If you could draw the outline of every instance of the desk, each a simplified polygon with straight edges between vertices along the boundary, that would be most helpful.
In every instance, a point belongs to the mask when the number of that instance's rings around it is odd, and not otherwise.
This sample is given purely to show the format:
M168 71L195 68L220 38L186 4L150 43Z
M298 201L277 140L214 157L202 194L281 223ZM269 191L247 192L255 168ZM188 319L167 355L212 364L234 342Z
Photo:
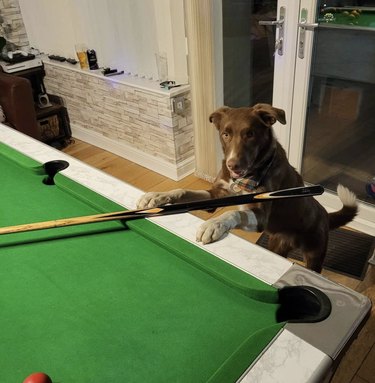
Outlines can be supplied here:
M1 380L11 383L21 382L26 375L39 370L46 372L57 382L125 381L130 382L228 382L241 380L245 382L298 382L319 381L331 371L343 350L363 322L370 307L368 299L352 291L336 285L261 248L232 236L211 246L197 246L192 238L200 219L188 214L125 223L113 222L2 236L0 240L0 300L1 304L0 323L3 333L0 344ZM0 125L0 150L3 181L0 226L100 212L121 210L123 206L131 209L142 192L28 137ZM326 293L332 304L332 314L320 323L276 323L275 313L278 309L277 291L285 285L313 285ZM40 164L53 159L69 160L70 166L56 177L56 185L44 185Z

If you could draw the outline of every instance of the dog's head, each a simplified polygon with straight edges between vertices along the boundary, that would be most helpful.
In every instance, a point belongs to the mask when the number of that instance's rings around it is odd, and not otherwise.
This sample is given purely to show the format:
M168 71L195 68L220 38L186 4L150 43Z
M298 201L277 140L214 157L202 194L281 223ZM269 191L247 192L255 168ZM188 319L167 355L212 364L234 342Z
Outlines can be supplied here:
M286 124L285 115L284 111L267 104L257 104L252 107L235 108L223 107L217 110L210 115L209 120L215 125L218 130L225 157L226 165L232 178L237 178L242 177L251 172L274 147L274 139L272 127L276 120L283 124Z

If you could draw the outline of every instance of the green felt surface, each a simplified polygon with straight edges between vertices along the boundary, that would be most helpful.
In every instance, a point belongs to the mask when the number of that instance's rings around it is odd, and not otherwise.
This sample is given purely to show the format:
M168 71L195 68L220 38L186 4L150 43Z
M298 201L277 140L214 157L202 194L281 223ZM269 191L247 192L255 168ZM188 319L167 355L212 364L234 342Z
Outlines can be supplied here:
M0 382L19 383L32 372L45 371L57 382L172 382L228 382L236 380L283 326L275 322L275 313L278 307L276 290L146 220L128 222L127 227L119 221L34 232L0 236ZM41 182L44 177L38 164L0 143L0 172L4 183L1 189L0 226L110 211L123 210L120 206L60 175L55 186L46 186Z

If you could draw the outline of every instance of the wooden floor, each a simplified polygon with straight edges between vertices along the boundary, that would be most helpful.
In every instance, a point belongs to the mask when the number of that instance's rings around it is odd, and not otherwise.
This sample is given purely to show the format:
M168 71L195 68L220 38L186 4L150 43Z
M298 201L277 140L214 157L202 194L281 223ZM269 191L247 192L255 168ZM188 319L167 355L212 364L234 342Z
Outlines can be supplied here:
M351 288L367 296L372 300L373 308L370 317L358 336L342 360L332 380L335 383L375 383L375 267L370 265L365 279L361 281L325 270L321 273L329 279ZM90 165L145 191L166 191L175 188L205 189L209 187L209 183L191 175L178 182L172 180L104 150L83 142L77 140L62 151ZM246 233L236 229L234 233L252 242L256 241L260 234ZM205 212L198 212L193 213L204 219L213 215ZM220 214L220 210L214 214Z

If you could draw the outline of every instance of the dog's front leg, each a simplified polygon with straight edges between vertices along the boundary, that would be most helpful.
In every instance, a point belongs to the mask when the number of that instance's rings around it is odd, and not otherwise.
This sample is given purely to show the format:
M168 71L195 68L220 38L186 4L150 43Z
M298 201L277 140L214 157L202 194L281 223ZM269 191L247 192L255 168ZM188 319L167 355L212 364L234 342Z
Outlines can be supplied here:
M137 205L137 209L153 208L153 207L182 202L188 202L202 200L211 198L211 194L207 191L203 190L194 190L177 189L166 192L150 192L145 194L138 200Z
M197 232L196 239L204 244L207 244L218 240L228 233L231 229L240 228L249 231L258 231L258 221L253 211L249 210L244 211L229 211L224 213L217 217L208 220L200 226Z

